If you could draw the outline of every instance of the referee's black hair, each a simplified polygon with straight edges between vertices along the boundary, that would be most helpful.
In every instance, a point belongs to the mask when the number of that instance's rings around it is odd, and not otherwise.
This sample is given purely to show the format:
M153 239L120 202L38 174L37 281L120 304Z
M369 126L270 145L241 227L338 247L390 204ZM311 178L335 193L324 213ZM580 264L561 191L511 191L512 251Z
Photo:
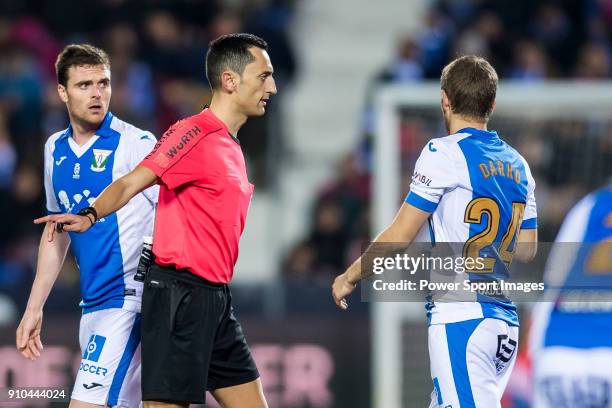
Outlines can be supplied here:
M266 41L256 35L245 33L235 33L222 36L210 42L206 57L206 76L213 91L220 88L221 84L221 74L225 69L229 69L241 75L247 65L255 60L254 56L249 52L249 48L257 47L267 51L268 47Z

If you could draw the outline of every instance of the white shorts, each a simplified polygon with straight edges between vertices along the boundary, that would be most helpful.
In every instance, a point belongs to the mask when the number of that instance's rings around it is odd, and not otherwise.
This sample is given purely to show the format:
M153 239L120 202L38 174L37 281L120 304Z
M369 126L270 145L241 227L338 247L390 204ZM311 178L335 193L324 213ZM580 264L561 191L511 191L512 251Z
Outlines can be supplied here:
M113 308L87 313L81 317L80 325L79 340L82 353L82 358L72 394L72 399L93 404L125 408L139 407L141 403L140 371L141 367L140 344L140 314L128 310Z
M501 407L500 401L514 365L518 351L518 327L508 325L504 320L485 318L452 323L430 325L429 330L429 347L431 374L434 387L431 400L430 408L488 408Z
M547 408L551 407L560 408L612 408L612 348L605 347L584 349L555 346L539 349L533 357L534 381L534 408ZM610 335L610 333L601 333L600 335Z

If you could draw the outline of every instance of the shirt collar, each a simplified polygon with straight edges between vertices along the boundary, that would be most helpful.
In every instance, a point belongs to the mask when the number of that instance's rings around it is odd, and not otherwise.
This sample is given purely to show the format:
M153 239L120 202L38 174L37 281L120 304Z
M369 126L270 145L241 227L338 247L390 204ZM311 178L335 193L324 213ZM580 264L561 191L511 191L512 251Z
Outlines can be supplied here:
M493 138L498 138L497 132L495 131L490 131L468 127L460 129L457 133L467 133L471 135L478 136Z
M213 113L208 106L207 104L204 109L201 113L203 115L222 128L236 143L240 145L240 142L238 138L230 133L228 128L226 124Z
M111 123L114 117L110 110L106 115L99 128L98 128L94 134L105 138L111 137L115 132L110 126ZM64 140L72 136L73 130L71 123L68 127L60 137L61 140Z

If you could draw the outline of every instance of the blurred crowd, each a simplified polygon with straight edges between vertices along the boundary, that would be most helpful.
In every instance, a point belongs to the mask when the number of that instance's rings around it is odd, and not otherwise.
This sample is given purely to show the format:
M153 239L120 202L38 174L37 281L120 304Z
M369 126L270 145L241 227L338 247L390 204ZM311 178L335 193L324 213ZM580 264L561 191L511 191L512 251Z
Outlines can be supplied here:
M0 133L0 209L7 219L0 226L0 289L7 294L29 292L41 228L32 224L32 219L45 213L42 174L42 154L44 142L49 135L68 126L66 107L59 101L54 66L56 57L66 44L89 42L106 50L111 60L113 94L110 109L118 117L160 136L166 128L180 118L200 111L211 96L205 76L204 62L208 41L226 33L246 31L262 36L268 42L279 87L290 83L298 67L286 32L293 14L293 2L289 0L236 1L196 0L102 0L86 2L78 0L43 1L39 0L23 0L16 2L0 1ZM270 131L276 112L272 105L272 115L251 122L241 130L241 141L250 165L250 176L260 188L265 188L269 177L266 159L267 149L279 136ZM59 291L63 284L73 287L78 277L74 274L60 274ZM21 296L16 300L21 307L26 300Z
M484 56L493 64L502 80L508 79L530 82L554 79L597 80L610 78L612 74L612 0L505 1L483 0L439 0L431 6L418 32L403 36L398 43L395 58L374 77L369 85L362 118L362 142L337 164L337 175L318 195L313 205L309 233L288 252L283 268L287 281L314 281L326 285L358 256L362 246L370 240L370 206L371 144L374 120L372 106L374 93L381 85L411 83L427 80L439 80L443 66L455 56L469 53ZM602 184L612 173L612 121L596 124L559 116L551 120L527 121L499 117L494 114L491 125L506 140L520 151L529 162L538 186L536 192L539 208L539 228L541 241L552 241L566 213L579 197ZM439 108L421 112L404 112L400 132L403 182L402 193L408 192L414 162L428 139L444 135Z
M570 0L536 1L521 0L513 1L473 0L440 0L429 10L417 35L405 35L399 42L396 58L376 79L382 82L407 82L425 79L438 79L443 66L455 55L476 54L487 58L496 69L501 78L534 81L550 79L571 78L586 80L608 78L612 72L612 0L596 0L574 1Z

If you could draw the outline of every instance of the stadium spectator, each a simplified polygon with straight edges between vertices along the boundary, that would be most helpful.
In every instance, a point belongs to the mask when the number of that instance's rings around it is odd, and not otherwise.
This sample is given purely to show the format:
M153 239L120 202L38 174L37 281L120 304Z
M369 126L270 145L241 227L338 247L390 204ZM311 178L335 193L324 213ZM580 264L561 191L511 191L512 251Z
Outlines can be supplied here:
M509 78L526 81L543 81L548 75L547 59L545 53L540 46L533 42L528 40L524 40L516 44L514 48L514 59L513 63L510 67L508 74Z
M578 62L576 70L576 77L580 79L590 80L603 79L610 77L611 59L609 48L597 43L587 43L581 48Z

